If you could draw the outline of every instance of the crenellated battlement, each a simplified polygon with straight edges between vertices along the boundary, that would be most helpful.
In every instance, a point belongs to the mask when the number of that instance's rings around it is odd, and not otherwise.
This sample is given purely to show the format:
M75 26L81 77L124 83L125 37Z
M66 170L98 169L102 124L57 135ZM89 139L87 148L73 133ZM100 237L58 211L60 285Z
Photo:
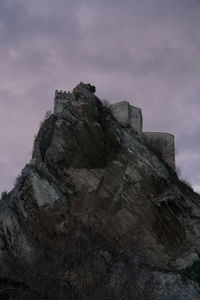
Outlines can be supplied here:
M67 101L69 101L71 98L71 93L69 92L64 91L60 90L61 91L55 90L54 105L54 114L60 113L63 109L63 108Z
M61 91L55 90L55 99L64 99L69 100L70 99L71 93L69 92L64 91L60 90Z

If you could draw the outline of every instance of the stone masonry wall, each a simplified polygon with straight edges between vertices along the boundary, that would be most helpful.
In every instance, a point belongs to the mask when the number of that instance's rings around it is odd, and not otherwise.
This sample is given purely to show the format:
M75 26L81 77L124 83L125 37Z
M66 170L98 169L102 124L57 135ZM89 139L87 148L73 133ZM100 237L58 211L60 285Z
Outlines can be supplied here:
M174 141L174 137L173 135L168 133L152 132L144 132L143 135L144 140L149 143L156 153L160 154L163 159L174 169L175 169L175 152Z
M174 136L168 133L150 132L146 132L142 133L142 113L140 108L135 107L131 105L126 101L123 101L110 105L111 112L118 122L125 126L129 126L140 136L142 135L143 137L152 147L172 168L175 169L175 157L174 140Z
M71 94L69 91L68 93L65 91L60 91L56 90L55 92L54 105L54 114L56 114L60 113L63 109L63 108L66 103L66 101L70 99L71 98Z
M131 105L129 105L129 110L130 126L132 128L134 128L138 135L141 135L142 133L142 128L143 122L141 109L133 106Z
M125 126L129 126L133 129L134 129L137 134L140 135L142 134L142 113L140 108L135 107L131 105L126 101L122 101L114 104L111 104L110 107L111 112L118 122Z

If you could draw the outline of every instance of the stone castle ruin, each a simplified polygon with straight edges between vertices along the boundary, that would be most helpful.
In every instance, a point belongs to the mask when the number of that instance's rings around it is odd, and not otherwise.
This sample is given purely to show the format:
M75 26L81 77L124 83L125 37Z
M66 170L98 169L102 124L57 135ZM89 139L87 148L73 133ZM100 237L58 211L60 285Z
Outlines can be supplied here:
M54 105L54 114L56 114L60 113L63 109L63 108L66 103L66 101L70 100L71 98L71 93L69 92L63 91L65 92L56 90L55 92Z
M158 154L166 161L171 168L175 169L175 157L174 136L168 133L152 132L143 132L142 128L143 124L142 112L140 108L131 105L126 101L122 101L117 103L111 104L109 107L112 114L115 118L121 125L132 129L135 134L142 139ZM69 92L55 90L54 109L54 114L58 114L61 113L65 105L67 100L72 100L73 95ZM82 84L85 86L91 91L94 93L95 91L95 87L90 85L91 84L86 85Z
M134 130L138 136L139 136L152 147L153 150L158 154L175 170L175 157L174 136L168 133L152 132L143 132L142 128L143 122L142 116L142 112L140 108L132 106L127 101L123 101L110 105L110 109L114 117L124 126L128 126Z

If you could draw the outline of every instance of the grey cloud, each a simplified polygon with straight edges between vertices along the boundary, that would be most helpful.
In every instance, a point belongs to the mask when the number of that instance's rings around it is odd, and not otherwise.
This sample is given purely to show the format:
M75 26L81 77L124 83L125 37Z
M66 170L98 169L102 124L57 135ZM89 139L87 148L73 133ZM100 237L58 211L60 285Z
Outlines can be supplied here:
M107 1L87 0L83 1L49 0L37 0L33 1L19 0L2 0L0 4L0 61L1 65L0 78L0 134L2 145L0 149L0 167L2 171L0 175L0 190L7 189L12 185L14 178L29 158L33 140L33 135L37 132L39 123L47 109L52 108L54 89L71 89L80 81L90 81L97 86L97 96L109 98L111 102L126 99L143 109L145 130L169 131L175 134L179 153L177 157L178 164L182 166L184 177L188 177L194 185L200 186L198 169L199 165L199 134L200 122L198 118L200 89L199 83L200 63L199 11L200 2L196 0L111 0ZM5 127L9 120L9 126Z

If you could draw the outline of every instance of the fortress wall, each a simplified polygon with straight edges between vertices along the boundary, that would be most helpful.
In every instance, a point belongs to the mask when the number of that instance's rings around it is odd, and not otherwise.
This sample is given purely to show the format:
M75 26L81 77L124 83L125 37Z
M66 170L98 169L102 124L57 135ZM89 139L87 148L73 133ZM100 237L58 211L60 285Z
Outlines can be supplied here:
M54 114L56 114L60 113L63 109L64 105L65 105L66 101L65 99L59 99L55 98L54 101Z
M122 102L115 103L110 105L110 109L112 114L116 119L119 122L123 125L127 126L130 125L129 116L129 103L126 101L120 101Z
M143 134L142 133L142 125L143 121L142 118L142 114L141 109L133 106L129 105L129 109L130 123L130 127L134 129L138 134L139 135Z
M168 133L152 132L144 132L143 135L144 140L146 140L152 147L155 151L155 152L160 154L163 159L174 169L175 169L175 154L174 137L173 135Z
M125 126L129 126L134 129L137 133L139 135L143 134L142 133L142 114L141 109L130 105L127 101L123 101L121 102L120 102L113 104L110 105L110 109L112 114L116 119L118 122Z
M140 108L135 107L131 105L126 101L120 101L122 102L115 103L110 105L110 110L112 114L119 123L124 126L132 128L136 133L138 135L143 137L144 141L146 141L150 144L157 154L160 154L163 159L175 170L175 157L174 136L168 133L152 132L146 132L142 133L142 124L143 126L142 112ZM54 107L54 114L59 114L63 109L67 101L71 99L72 94L61 91L60 92L56 90L55 92ZM78 108L83 115L84 112L84 106L82 105Z
M57 89L55 92L54 105L54 114L58 114L59 113L63 110L64 106L69 99L70 101L71 95L68 91L68 93L65 91L60 91L60 93Z

